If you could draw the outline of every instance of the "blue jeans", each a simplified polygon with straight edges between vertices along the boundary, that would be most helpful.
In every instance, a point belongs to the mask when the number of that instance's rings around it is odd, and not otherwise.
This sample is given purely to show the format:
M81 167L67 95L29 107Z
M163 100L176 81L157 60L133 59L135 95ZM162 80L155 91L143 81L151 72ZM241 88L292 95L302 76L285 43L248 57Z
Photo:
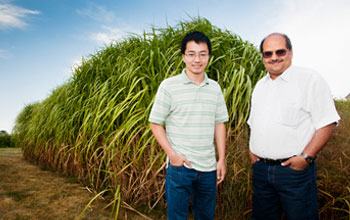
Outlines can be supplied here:
M289 220L314 220L318 219L318 205L317 203L318 197L316 181L316 167L315 163L311 163L308 167L301 171L292 170L289 166L284 167L280 165L266 165L263 161L259 161L253 164L253 189L254 193L253 198L253 204L252 219L256 220L260 219L267 220L280 220L283 210Z
M216 199L216 171L208 172L201 172L184 167L185 166L177 167L169 164L166 173L165 192L168 209L167 215L169 220L186 220L188 216L189 204L192 195L192 209L195 220L213 220L215 211Z

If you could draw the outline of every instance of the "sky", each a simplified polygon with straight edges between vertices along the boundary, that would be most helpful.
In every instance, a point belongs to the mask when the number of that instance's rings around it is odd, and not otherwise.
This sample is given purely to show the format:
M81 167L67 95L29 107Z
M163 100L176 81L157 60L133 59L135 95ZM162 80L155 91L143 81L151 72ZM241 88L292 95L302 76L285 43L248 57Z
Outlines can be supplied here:
M199 16L207 19L214 25L238 35L258 47L262 39L270 33L279 32L287 34L291 39L293 46L293 64L311 68L319 72L328 83L334 98L342 99L350 93L350 74L348 66L350 47L350 1L344 0L223 0L94 0L0 0L0 130L11 132L17 116L26 105L43 100L50 95L53 90L70 79L75 66L81 62L82 58L94 54L113 41L121 41L132 33L139 34L150 31L152 26L163 27L176 25L181 21L186 21Z

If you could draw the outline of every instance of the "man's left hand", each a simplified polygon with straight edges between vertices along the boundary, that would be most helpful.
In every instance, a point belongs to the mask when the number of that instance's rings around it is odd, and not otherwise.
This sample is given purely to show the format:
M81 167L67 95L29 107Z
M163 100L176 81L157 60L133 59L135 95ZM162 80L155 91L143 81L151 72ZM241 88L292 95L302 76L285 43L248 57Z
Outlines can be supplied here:
M290 166L290 168L294 170L301 171L305 169L309 164L306 161L302 156L298 155L291 158L281 164L283 166Z
M218 161L217 164L217 185L221 183L224 179L226 174L226 170L225 161Z

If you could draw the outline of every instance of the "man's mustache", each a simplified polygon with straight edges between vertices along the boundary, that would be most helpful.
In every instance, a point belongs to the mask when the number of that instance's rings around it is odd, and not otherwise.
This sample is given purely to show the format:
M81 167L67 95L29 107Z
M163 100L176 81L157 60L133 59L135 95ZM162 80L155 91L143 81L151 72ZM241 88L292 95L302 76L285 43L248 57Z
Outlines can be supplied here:
M272 64L279 63L283 61L283 59L275 59L277 60L272 60L268 63Z

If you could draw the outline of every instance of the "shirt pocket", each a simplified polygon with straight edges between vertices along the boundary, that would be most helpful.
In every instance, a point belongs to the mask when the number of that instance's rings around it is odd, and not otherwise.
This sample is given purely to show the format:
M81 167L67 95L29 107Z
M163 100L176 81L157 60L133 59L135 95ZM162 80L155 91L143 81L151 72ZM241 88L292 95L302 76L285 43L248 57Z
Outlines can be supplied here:
M291 102L281 102L279 106L277 108L273 118L275 122L276 122L279 124L290 127L296 127L300 122L301 118L297 116L299 116L299 108L297 103Z

